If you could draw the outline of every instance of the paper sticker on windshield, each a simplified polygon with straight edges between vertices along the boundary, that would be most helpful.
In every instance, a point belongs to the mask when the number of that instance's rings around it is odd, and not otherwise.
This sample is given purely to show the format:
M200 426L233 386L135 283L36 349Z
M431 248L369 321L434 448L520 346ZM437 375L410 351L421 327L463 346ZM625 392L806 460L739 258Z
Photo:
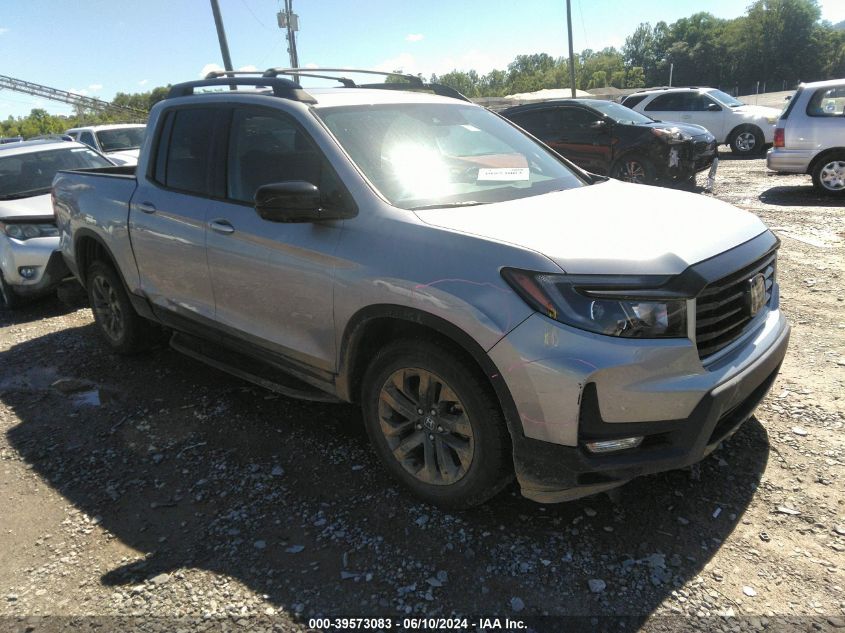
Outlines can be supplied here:
M530 179L529 168L480 168L478 172L477 181L526 181Z

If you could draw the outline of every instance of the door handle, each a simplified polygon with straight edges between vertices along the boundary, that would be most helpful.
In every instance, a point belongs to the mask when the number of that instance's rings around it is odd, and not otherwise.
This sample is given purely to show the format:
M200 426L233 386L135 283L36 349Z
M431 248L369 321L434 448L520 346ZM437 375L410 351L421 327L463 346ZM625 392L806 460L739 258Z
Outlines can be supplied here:
M143 212L149 214L156 213L157 209L156 209L155 205L149 202L143 202L138 204L138 209Z
M227 220L223 219L217 219L209 222L209 228L218 233L223 234L229 234L234 233L235 229Z

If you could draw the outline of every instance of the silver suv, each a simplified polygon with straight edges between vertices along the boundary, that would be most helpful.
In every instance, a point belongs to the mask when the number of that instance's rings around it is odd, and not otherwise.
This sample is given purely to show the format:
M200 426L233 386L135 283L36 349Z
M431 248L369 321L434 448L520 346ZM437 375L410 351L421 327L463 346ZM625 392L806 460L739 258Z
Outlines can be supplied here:
M55 204L65 260L88 290L97 324L107 344L120 353L136 352L152 341L151 322L172 330L172 347L287 395L361 403L367 433L387 469L422 498L448 507L465 507L484 502L515 475L525 496L543 502L561 501L613 488L639 475L685 466L709 454L748 418L775 378L787 347L789 328L779 307L776 261L778 240L756 216L707 197L615 181L585 173L504 119L479 106L431 92L445 92L410 76L411 85L383 84L361 89L344 76L343 87L304 90L287 78L293 71L272 69L258 77L214 78L173 86L169 97L153 108L138 167L59 173L54 184ZM225 90L230 84L258 90Z
M779 112L774 108L746 104L717 89L704 87L678 87L639 91L625 98L621 104L658 120L697 124L704 127L716 137L718 143L727 143L735 155L746 156L762 153L766 144L772 144L774 136L774 128Z
M814 185L820 192L841 197L845 195L845 79L802 84L790 100L780 117L776 129L773 148L767 153L767 167L776 172L810 174Z

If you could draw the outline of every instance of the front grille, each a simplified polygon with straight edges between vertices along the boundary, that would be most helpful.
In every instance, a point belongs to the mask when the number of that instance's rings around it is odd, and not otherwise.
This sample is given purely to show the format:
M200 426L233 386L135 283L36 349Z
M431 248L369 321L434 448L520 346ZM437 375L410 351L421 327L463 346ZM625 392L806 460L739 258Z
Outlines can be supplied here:
M747 305L748 281L759 273L763 273L765 277L766 298L765 305L770 306L776 268L776 250L738 271L707 285L696 299L696 340L700 359L704 359L714 354L728 345L741 336L748 324L752 319Z

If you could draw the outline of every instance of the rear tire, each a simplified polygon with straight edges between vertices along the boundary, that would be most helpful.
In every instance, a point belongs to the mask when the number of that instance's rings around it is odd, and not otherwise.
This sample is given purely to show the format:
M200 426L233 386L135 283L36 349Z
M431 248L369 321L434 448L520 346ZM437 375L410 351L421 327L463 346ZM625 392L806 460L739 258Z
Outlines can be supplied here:
M156 328L152 323L137 314L132 305L122 281L111 264L101 261L95 261L87 268L86 275L88 296L95 322L103 338L114 351L126 355L136 354L150 348L157 341Z
M812 179L814 186L819 192L827 195L841 197L845 196L845 153L833 153L821 158L814 167L812 173Z
M387 469L417 496L432 504L452 509L465 509L485 502L501 490L512 478L509 435L496 397L476 367L440 344L401 340L388 345L377 354L364 377L362 392L362 404L365 427L376 452Z
M728 140L732 153L736 155L745 157L761 153L764 149L764 138L762 133L758 128L751 126L737 128L732 132Z
M638 155L631 155L620 158L612 167L610 174L613 178L627 182L638 184L651 184L655 181L656 175L656 171L652 162Z

